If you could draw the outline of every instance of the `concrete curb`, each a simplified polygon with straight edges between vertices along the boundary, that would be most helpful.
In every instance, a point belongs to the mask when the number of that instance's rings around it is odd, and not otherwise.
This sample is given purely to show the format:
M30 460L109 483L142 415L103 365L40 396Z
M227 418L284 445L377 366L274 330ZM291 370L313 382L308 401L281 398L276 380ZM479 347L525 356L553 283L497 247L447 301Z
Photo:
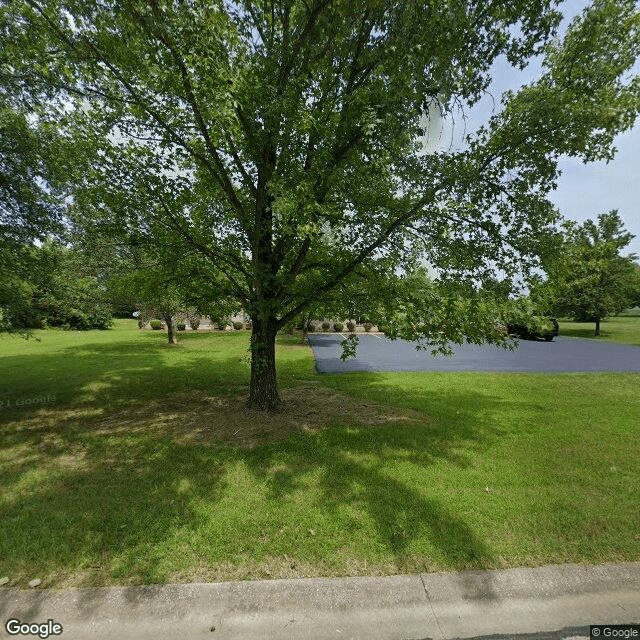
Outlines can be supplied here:
M62 640L97 638L130 640L202 638L233 640L355 638L378 640L399 639L508 638L546 639L589 638L589 624L619 624L640 623L640 562L594 566L558 565L536 568L380 577L358 577L334 579L306 579L128 587L22 591L14 588L0 588L0 637L11 637L4 625L12 617L28 623L41 623L51 619L63 625Z

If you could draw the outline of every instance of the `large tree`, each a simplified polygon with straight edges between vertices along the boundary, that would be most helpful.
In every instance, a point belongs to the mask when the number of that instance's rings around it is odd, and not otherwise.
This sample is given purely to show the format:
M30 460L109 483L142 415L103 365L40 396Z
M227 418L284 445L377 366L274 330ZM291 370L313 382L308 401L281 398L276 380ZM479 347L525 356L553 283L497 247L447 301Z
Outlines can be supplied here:
M437 295L392 302L387 312L410 337L434 337L432 324L405 323L408 303L417 318L448 308L453 320L440 325L445 334L460 335L460 326L486 328L469 332L472 340L501 340L485 323L474 324L472 314L487 315L487 304L461 304L460 289L473 289L486 278L526 279L558 214L546 198L558 177L557 160L562 153L590 160L613 157L613 136L634 124L640 90L638 78L624 79L639 53L638 15L633 0L599 0L572 23L563 42L552 39L561 17L551 0L426 1L354 0L229 0L169 1L2 0L5 43L2 69L25 94L60 91L54 119L81 140L92 168L76 178L84 215L104 221L105 234L114 228L196 251L224 276L225 292L234 295L253 319L250 407L278 408L274 343L277 330L343 283L368 272L409 272L424 258L437 272ZM545 54L542 78L503 98L503 109L467 141L466 149L423 153L424 116L435 103L444 113L476 103L489 84L491 65L502 54L518 68L539 52Z
M600 321L607 316L619 313L633 304L638 288L638 265L634 262L637 256L633 254L622 255L622 251L629 245L634 236L626 231L617 211L599 215L596 222L589 220L580 225L574 222L567 222L564 226L564 240L557 255L547 266L548 284L556 299L555 306L557 314L569 316L579 321L595 322L595 335L600 335Z

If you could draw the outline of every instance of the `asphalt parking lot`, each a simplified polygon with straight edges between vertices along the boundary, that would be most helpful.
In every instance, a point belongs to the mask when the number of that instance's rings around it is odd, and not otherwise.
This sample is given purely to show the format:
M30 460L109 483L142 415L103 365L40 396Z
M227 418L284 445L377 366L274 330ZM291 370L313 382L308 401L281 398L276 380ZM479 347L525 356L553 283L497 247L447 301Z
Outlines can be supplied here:
M346 334L308 335L315 357L317 370L321 373L330 373L386 371L470 371L485 372L494 371L529 372L590 372L601 371L640 372L640 347L585 339L559 337L550 342L520 339L518 348L513 352L491 345L453 345L453 356L432 356L429 351L416 351L416 343L402 340L392 341L383 336L369 334L361 335L356 357L343 362L340 358L342 341L346 339Z

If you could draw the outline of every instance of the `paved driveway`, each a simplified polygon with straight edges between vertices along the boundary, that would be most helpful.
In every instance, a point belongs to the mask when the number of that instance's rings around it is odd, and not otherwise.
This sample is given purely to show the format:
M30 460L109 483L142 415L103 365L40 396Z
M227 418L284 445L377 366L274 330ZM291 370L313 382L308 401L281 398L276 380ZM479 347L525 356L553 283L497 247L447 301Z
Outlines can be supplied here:
M339 334L331 335L309 335L309 341L314 351L317 370L321 373L338 373L356 371L501 371L524 372L574 372L607 371L640 372L640 347L581 339L557 337L553 342L521 340L518 349L512 352L490 345L479 346L468 344L454 347L454 353L451 357L443 356L432 356L429 351L416 351L414 343L401 340L393 341L373 335L361 335L356 358L344 362L339 359L341 352L340 344L345 338Z

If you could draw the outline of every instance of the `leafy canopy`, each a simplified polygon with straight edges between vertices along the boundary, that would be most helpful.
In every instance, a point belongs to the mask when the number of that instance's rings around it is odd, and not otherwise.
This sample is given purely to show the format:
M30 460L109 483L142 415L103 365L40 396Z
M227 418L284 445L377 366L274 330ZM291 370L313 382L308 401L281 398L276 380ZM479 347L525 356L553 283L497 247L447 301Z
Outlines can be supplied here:
M552 0L393 2L389 0L186 0L116 1L45 0L2 0L0 17L5 43L0 68L15 92L40 105L39 116L60 123L76 152L65 156L79 214L103 230L196 252L223 275L222 295L233 295L254 319L255 348L272 342L276 331L308 307L326 299L341 281L357 288L358 275L411 273L424 261L437 273L438 296L387 301L398 332L429 337L433 325L410 332L402 317L427 317L437 300L450 297L465 327L474 327L473 314L485 314L483 305L457 305L460 291L491 279L525 282L546 249L546 237L559 215L546 197L555 186L558 158L565 153L588 161L612 158L614 136L634 125L640 102L640 80L628 75L640 49L639 16L633 0L597 0L572 22L563 40L553 39L561 17ZM502 110L468 140L466 149L423 152L424 114L434 102L445 112L475 104L489 85L491 64L502 54L518 68L539 53L544 55L543 77L503 99ZM472 340L499 340L492 331L469 332ZM445 324L445 335L458 336L456 321Z

